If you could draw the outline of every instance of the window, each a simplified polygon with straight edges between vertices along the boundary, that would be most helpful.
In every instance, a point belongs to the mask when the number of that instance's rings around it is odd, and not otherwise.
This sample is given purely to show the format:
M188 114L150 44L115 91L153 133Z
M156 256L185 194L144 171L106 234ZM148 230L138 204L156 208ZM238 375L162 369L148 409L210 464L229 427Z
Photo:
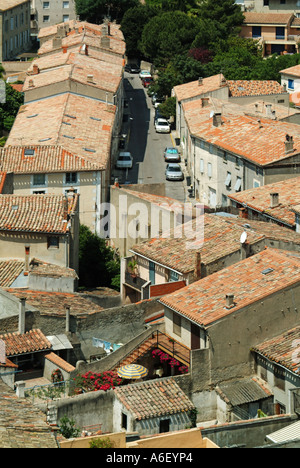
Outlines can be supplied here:
M75 172L68 172L70 173L66 173L66 179L65 177L66 184L76 184L78 180L77 173Z
M235 191L238 192L241 190L241 178L239 177L237 177L236 183L234 189L235 187Z
M294 90L294 80L292 79L288 79L288 89Z
M49 236L47 239L47 245L48 249L50 248L54 249L58 249L59 247L59 240L58 236Z
M69 20L69 15L63 15L63 22L68 22Z
M175 271L170 270L169 275L169 280L170 282L177 281L178 281L179 277L178 273L174 272Z
M252 26L252 36L253 38L257 38L261 37L261 27L259 26Z
M127 416L126 414L122 412L122 416L121 425L122 429L128 430L127 429Z
M34 174L33 177L33 185L36 186L45 185L46 183L46 175L44 174Z
M50 16L48 15L44 15L43 18L43 22L49 22L50 20Z
M160 420L159 427L159 433L162 433L169 432L170 428L170 419L162 419L164 420Z
M278 388L284 391L285 391L285 377L283 369L282 369L277 366L275 366L274 369L274 385Z
M253 188L261 187L260 186L260 182L254 179L253 182Z
M200 159L200 173L203 173L204 171L204 160L202 159Z
M285 28L283 27L276 27L276 39L285 39Z
M50 7L50 2L48 1L44 1L43 4L43 9L49 9Z
M69 1L63 1L63 7L64 9L68 9L69 7Z
M208 173L208 177L212 177L212 164L210 163L209 162L207 167Z
M231 187L231 173L229 172L227 172L227 176L226 179L225 184L228 189Z
M175 313L173 313L173 333L179 336L181 336L181 316Z
M264 0L263 5L265 6L269 6L269 0Z

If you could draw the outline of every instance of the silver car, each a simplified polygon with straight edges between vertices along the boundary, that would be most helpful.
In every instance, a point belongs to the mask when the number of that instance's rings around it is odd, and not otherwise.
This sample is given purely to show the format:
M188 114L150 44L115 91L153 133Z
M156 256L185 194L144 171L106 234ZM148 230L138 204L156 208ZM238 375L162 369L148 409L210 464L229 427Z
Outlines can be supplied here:
M180 165L176 163L171 163L167 164L165 173L166 179L167 180L180 180L180 181L184 180L184 175L183 173Z
M180 162L180 158L181 159L177 148L173 147L166 147L164 153L164 160L167 162Z
M123 169L127 169L127 168L131 169L133 165L133 160L132 156L130 152L120 152L118 158L116 162L116 168Z

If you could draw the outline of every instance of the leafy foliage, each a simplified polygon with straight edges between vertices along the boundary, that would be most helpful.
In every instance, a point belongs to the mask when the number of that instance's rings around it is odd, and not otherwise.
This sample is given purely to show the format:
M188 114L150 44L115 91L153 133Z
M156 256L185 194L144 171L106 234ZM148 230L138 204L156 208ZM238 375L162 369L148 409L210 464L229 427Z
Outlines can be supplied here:
M104 18L109 16L112 21L115 20L119 23L121 22L123 16L127 9L135 7L139 4L139 0L75 0L76 15L79 15L81 20L85 20L92 23L97 24L101 24Z
M75 426L75 421L71 419L70 419L66 416L65 416L59 420L59 431L64 437L68 439L77 437L80 433L80 429Z
M106 241L95 234L85 225L81 225L79 235L79 285L89 288L100 286L111 287L118 290L117 283L117 277L120 271L120 258L115 254L114 250L106 245Z
M13 89L12 86L6 83L6 102L0 105L0 130L1 132L5 131L9 132L12 127L17 114L19 110L20 106L24 104L24 98L23 94Z
M105 437L107 438L99 438L91 440L89 444L89 448L112 448L115 446L114 442L109 439L109 437Z

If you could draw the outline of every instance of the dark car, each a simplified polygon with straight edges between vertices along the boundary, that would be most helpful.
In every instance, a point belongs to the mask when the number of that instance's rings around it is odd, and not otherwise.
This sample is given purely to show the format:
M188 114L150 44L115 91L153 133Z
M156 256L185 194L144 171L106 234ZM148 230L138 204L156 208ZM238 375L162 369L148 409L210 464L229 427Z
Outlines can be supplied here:
M125 71L129 72L130 73L139 73L140 71L140 67L136 64L130 63L132 64L126 64L125 67Z

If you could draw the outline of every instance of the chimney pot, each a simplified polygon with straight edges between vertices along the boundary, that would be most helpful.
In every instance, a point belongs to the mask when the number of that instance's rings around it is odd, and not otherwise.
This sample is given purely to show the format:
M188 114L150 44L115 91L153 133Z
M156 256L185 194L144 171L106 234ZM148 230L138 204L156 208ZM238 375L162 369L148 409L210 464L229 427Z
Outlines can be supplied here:
M88 75L87 76L87 82L92 83L93 83L93 76L94 75L90 74Z
M40 71L38 66L39 65L35 64L33 66L33 73L31 74L37 75L35 74L39 74Z
M271 192L270 195L270 202L271 208L273 208L279 205L279 193L275 192Z
M24 334L25 332L25 305L26 299L24 298L20 298L19 309L19 334Z
M220 113L214 113L213 118L213 125L216 127L218 127L222 125L222 114Z
M200 77L198 79L198 83L199 87L201 85L203 85L203 79L204 78Z
M287 154L291 152L293 152L294 147L293 136L291 136L287 134L286 136L285 145L285 154Z
M234 295L232 294L226 294L226 308L229 308L227 309L234 307Z

